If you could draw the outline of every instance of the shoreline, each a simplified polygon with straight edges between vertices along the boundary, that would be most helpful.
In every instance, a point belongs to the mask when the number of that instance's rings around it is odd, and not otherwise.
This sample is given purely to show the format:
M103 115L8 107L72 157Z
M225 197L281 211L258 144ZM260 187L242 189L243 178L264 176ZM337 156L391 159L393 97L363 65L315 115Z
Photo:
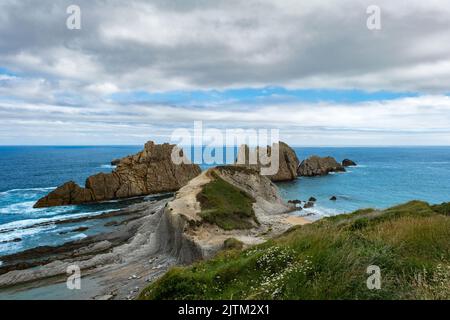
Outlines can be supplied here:
M159 224L159 220L167 204L172 198L154 201L144 201L119 210L92 217L81 217L71 222L79 222L88 219L105 219L111 217L128 217L115 227L114 231L100 234L57 246L38 247L13 254L1 257L0 274L0 299L31 299L37 297L41 299L87 299L102 300L117 299L122 300L133 299L139 294L140 290L164 274L172 266L180 265L176 257L166 251L156 248L158 240L154 238L155 231ZM67 290L65 283L67 278L66 267L74 263L80 265L82 273L82 290ZM272 218L282 223L293 225L302 225L314 222L305 217L301 217L290 212Z
M149 244L142 240L146 228L149 235L155 228L154 219L168 201L168 199L154 202L143 202L118 211L114 215L131 215L126 223L119 225L115 231L98 235L52 247L39 247L12 255L2 257L3 265L0 266L0 299L7 299L26 298L34 292L40 292L39 296L47 295L49 299L60 298L59 291L63 292L67 299L94 299L104 296L109 296L119 299L127 299L137 287L141 287L151 278L159 275L174 263L167 255L156 256L148 253L145 249ZM65 283L67 278L66 271L67 265L80 265L82 276L82 290L67 290ZM49 289L47 293L43 292L45 287ZM52 291L59 286L61 290Z

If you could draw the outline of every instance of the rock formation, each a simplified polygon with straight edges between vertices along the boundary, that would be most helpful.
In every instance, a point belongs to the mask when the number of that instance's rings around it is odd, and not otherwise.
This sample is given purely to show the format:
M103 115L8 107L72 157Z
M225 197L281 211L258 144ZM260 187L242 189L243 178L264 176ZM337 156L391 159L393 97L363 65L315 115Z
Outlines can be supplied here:
M116 166L120 163L121 159L115 159L111 161L111 165L114 166Z
M326 175L331 172L346 172L345 168L340 164L332 157L326 157L322 158L317 156L313 156L301 162L298 168L297 172L299 176L304 176L308 177L315 176L321 176Z
M223 166L215 168L211 168L192 180L177 192L173 201L169 202L165 210L165 215L159 229L160 234L171 234L171 241L161 241L161 251L170 251L172 255L177 256L179 262L188 263L196 260L210 257L218 251L224 248L227 240L233 238L241 242L246 246L260 243L271 237L282 233L294 225L309 223L306 219L288 214L290 212L296 210L295 205L285 203L279 194L278 189L267 177L262 176L255 170L238 166ZM202 207L197 197L206 185L218 178L237 188L254 199L253 210L258 222L250 228L225 230L217 225L209 223L202 218Z
M37 208L88 203L146 195L159 193L176 191L190 180L201 173L199 166L192 164L174 164L171 159L171 154L175 145L166 144L158 145L150 141L145 144L144 150L134 155L126 157L117 162L117 168L111 173L100 173L87 178L84 189L72 181L66 183L59 187L37 202L34 207Z
M279 164L277 173L272 175L267 176L271 181L276 182L296 180L297 176L297 169L299 165L299 161L294 150L285 143L283 142L279 142ZM240 146L238 161L239 165L243 165L247 167L252 168L260 172L262 167L270 167L270 164L266 166L261 164L259 157L259 146L251 151L256 151L255 155L258 155L258 164L254 164L250 163L249 158L250 148L246 145ZM267 148L267 154L269 159L272 153L272 149L269 145ZM241 158L245 155L245 159Z
M357 166L357 164L353 161L349 159L344 159L342 162L342 166L346 167L353 166Z

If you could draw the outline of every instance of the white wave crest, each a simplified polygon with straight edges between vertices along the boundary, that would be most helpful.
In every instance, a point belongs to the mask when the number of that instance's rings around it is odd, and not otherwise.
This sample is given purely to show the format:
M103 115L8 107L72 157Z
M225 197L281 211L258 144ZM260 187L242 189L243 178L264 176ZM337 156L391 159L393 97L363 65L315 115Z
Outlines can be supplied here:
M47 191L56 189L56 187L44 187L42 188L33 188L17 189L13 189L1 192L0 191L0 196L4 195L8 195L12 193L23 192L36 191L41 192L45 192Z
M29 219L11 222L6 224L0 225L0 232L10 232L15 231L26 228L31 228L36 225L39 225L43 223L49 224L53 223L57 221L62 221L79 218L88 217L94 217L106 213L110 212L117 211L116 209L112 209L108 210L105 210L93 212L85 213L70 214L63 216L58 216L49 218L33 219Z

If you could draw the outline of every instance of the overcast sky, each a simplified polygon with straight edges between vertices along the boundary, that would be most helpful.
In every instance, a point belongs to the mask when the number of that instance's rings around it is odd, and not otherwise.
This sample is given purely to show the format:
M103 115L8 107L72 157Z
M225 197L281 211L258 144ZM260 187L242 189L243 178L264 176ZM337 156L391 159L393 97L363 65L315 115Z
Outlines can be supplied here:
M295 145L450 145L450 2L446 0L369 0L310 1L294 0L213 0L96 1L0 0L0 145L141 144L148 140L169 141L172 130L181 127L192 128L194 120L202 120L207 127L226 128L279 128L282 140ZM73 3L81 7L81 30L70 30L66 27L67 7ZM366 25L368 6L374 4L381 8L381 30L369 30Z

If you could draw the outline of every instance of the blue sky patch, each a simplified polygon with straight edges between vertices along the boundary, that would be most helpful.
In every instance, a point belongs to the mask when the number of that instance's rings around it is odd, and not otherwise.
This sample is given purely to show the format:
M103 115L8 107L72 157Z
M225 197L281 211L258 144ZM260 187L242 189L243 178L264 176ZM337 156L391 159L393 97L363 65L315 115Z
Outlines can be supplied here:
M111 100L121 103L150 103L199 105L211 103L222 103L231 102L251 104L254 103L258 104L266 102L305 102L316 103L320 102L339 103L355 103L369 101L392 100L407 97L417 97L418 93L402 92L376 91L370 92L359 90L321 89L296 89L292 90L281 87L268 87L264 88L253 88L231 89L221 91L217 90L199 91L173 91L158 93L152 93L144 91L134 91L117 93L110 95Z

